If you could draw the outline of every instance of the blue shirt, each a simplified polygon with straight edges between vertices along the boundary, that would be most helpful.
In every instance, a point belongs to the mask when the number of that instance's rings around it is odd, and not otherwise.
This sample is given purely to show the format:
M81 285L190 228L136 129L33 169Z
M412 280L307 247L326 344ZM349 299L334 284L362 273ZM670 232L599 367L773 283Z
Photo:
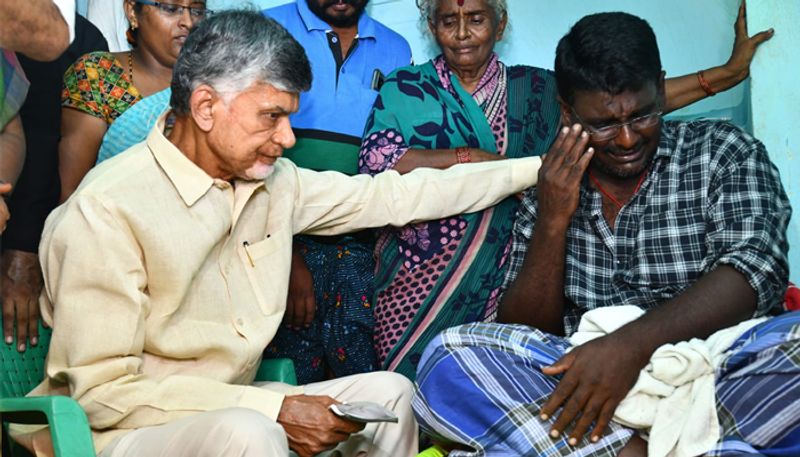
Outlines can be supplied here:
M361 137L366 121L378 92L370 85L376 68L386 75L399 67L409 65L411 61L411 50L405 38L371 18L364 11L358 22L358 33L352 49L339 70L337 83L337 65L326 34L333 29L309 9L306 0L296 0L296 2L265 10L264 14L274 19L285 27L305 49L312 68L313 80L311 90L301 94L299 111L289 118L294 128L322 130Z

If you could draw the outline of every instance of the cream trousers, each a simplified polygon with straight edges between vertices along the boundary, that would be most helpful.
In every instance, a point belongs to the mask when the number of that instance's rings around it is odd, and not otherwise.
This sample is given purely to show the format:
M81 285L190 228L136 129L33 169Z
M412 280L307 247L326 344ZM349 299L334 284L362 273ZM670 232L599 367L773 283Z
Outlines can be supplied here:
M229 408L220 410L201 413L162 425L138 429L119 438L104 449L98 457L256 457L289 456L287 437L280 425L257 411L245 408ZM414 456L418 451L417 425L410 405L413 386L404 376L388 372L377 372L351 376L302 386L306 395L328 395L340 401L371 401L379 403L394 411L399 418L399 423L373 423L338 446L329 455L384 457L395 457Z

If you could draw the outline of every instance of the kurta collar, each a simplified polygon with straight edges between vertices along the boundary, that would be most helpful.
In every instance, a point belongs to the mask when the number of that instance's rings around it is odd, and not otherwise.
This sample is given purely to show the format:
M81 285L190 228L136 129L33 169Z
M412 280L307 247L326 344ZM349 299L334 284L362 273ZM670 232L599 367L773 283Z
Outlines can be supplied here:
M191 206L199 200L211 187L214 183L214 179L189 159L172 143L164 136L163 132L166 118L169 112L161 115L147 138L147 144L154 157L176 189L187 206Z

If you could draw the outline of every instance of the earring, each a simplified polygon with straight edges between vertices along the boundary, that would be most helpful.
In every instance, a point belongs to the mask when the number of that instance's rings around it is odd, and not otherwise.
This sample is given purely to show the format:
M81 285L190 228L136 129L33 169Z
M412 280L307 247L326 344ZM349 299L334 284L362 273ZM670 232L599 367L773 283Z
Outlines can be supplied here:
M126 32L126 38L128 42L131 46L135 46L136 44L136 31L137 27L135 23L131 23L130 27L129 28Z

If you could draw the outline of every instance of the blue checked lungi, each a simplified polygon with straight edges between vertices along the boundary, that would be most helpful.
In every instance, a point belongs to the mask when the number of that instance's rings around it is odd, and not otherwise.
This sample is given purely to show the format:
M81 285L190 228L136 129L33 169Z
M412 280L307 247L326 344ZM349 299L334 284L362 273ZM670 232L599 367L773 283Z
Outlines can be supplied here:
M591 443L586 435L577 446L569 446L567 438L551 439L548 433L556 418L541 422L539 412L555 388L559 378L543 375L540 368L558 360L569 346L568 340L526 326L477 323L447 329L433 340L422 356L417 377L417 391L412 402L421 429L433 437L468 446L476 451L454 450L449 455L454 457L501 456L578 456L605 457L616 456L636 431L611 422L610 431L599 443ZM754 327L739 337L729 350L727 357L716 371L717 408L722 438L707 456L759 455L779 457L800 456L800 312L792 312L771 319Z

